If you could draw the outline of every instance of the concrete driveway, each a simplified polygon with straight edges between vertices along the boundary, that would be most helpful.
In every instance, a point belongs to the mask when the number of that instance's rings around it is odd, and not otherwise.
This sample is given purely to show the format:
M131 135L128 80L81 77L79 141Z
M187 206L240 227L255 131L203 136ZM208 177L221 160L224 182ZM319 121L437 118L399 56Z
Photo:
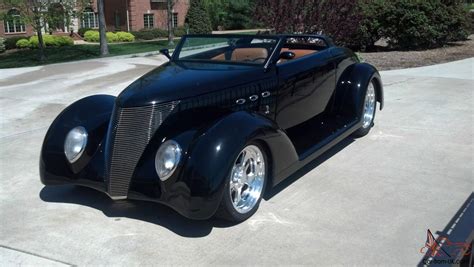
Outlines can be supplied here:
M385 110L377 113L376 124L368 137L356 140L348 139L291 177L268 195L257 213L247 221L234 226L217 220L203 221L190 221L162 205L136 201L112 201L105 195L90 189L67 186L45 188L39 181L38 168L39 151L48 126L64 107L82 97L98 93L117 94L133 80L164 61L162 57L106 59L11 70L0 70L0 265L23 264L51 265L132 264L177 264L181 265L232 264L286 265L291 264L336 265L417 265L424 256L419 250L425 245L427 228L437 236L442 232L454 239L468 236L474 223L472 199L473 183L473 125L474 59L416 69L382 72L386 101Z

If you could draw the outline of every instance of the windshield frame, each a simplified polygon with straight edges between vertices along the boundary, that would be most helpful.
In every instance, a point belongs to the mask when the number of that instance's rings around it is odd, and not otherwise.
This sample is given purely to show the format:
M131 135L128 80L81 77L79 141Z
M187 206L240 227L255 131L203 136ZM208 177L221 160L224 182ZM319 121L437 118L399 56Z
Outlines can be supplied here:
M267 68L268 64L272 59L277 51L280 50L280 46L282 38L281 36L269 35L259 35L235 34L191 34L189 35L185 35L183 36L173 52L171 59L171 61L177 62L198 62L216 64L241 65L248 66L263 67ZM205 60L192 60L180 59L179 56L185 43L188 38L248 38L250 37L256 39L272 39L276 41L273 49L264 62L260 63L249 63L238 61L227 61Z

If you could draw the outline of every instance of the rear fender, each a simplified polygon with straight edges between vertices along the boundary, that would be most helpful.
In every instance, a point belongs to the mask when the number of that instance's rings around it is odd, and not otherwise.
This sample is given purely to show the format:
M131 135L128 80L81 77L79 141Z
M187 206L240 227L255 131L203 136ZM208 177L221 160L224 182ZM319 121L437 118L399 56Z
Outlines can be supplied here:
M384 98L383 87L380 75L376 69L376 68L369 64L365 63L357 63L348 67L343 73L337 83L336 96L336 105L339 111L348 112L346 113L356 114L358 118L361 118L363 110L363 106L367 87L370 81L374 78L377 97L377 102L379 102L380 110L382 110L384 103Z

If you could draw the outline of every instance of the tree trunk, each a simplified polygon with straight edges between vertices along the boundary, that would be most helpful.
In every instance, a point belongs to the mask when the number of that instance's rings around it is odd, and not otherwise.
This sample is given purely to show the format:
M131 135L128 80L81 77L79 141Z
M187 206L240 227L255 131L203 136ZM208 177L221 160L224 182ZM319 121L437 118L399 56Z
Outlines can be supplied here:
M173 4L173 0L167 0L167 11L168 37L168 44L169 46L173 46L174 45L174 41L173 24L172 18L173 16L172 12Z
M38 55L40 62L42 62L46 60L46 58L44 48L44 42L43 38L42 31L40 16L39 12L40 12L36 6L34 9L34 18L35 28L37 33L39 50L39 57Z
M104 0L99 0L97 1L99 16L99 22L100 42L100 54L101 56L105 56L109 54L108 46L107 42L106 33L106 26L104 10Z

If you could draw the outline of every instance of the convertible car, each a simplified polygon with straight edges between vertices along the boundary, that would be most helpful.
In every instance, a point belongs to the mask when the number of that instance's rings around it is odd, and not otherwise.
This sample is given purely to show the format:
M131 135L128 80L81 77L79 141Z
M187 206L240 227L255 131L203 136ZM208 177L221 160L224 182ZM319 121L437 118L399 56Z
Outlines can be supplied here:
M70 184L90 187L108 194L113 200L132 199L158 202L169 206L184 216L193 219L206 219L215 216L238 222L246 219L256 212L265 191L271 188L348 136L365 136L373 126L377 105L383 108L383 89L380 75L373 66L361 62L350 49L335 46L329 37L317 35L189 35L183 37L171 56L167 50L161 51L170 61L156 68L134 82L117 96L97 95L86 97L70 105L54 120L45 137L40 157L40 177L44 186Z

